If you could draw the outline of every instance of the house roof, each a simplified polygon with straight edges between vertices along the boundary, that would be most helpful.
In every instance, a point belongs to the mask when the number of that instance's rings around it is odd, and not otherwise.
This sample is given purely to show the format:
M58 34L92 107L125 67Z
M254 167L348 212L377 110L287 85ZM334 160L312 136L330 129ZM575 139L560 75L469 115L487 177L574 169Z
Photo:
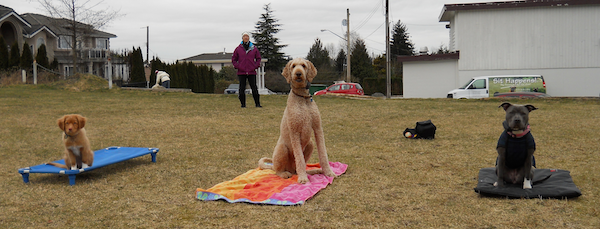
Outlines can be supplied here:
M456 11L475 10L502 9L511 8L539 7L565 7L577 5L587 5L600 4L600 1L596 0L525 0L523 1L515 1L493 2L474 3L462 4L445 4L439 17L439 22L449 22L454 16Z
M230 62L232 57L233 53L220 52L218 53L205 53L190 57L183 59L185 61L211 61L222 60L226 60Z
M425 55L405 56L398 56L396 59L397 62L403 62L424 61L435 61L444 60L459 59L459 52L454 52L452 53L441 54Z
M25 29L29 36L32 36L41 31L45 30L55 36L62 35L66 35L70 33L70 30L63 25L69 25L71 20L60 18L53 18L42 15L30 13L27 13L22 15L24 19L31 23L31 28L27 28ZM116 35L104 32L99 30L94 29L88 35L92 37L103 38L115 38ZM82 27L91 27L83 23L76 22Z
M31 25L19 15L11 8L1 5L0 6L0 21L2 21L9 17L13 16L23 23L26 27L31 27Z
M186 61L198 64L212 64L227 63L231 63L233 53L221 52L217 53L205 53L190 57L182 59L182 61ZM267 62L267 59L263 58L262 57L261 62Z

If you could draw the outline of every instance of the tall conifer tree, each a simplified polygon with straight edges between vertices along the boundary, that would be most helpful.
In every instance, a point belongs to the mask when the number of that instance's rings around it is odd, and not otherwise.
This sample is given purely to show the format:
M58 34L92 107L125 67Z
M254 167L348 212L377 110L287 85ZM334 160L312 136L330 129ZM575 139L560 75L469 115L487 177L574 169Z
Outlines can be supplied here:
M280 50L288 45L279 45L279 39L275 37L275 34L279 32L281 24L276 23L280 20L274 18L272 14L273 12L270 7L270 4L266 4L263 8L266 12L262 14L257 23L255 27L257 29L252 34L256 46L259 50L262 58L268 59L268 61L265 65L266 70L272 70L277 71L282 70L286 63L286 61L284 58L284 54Z

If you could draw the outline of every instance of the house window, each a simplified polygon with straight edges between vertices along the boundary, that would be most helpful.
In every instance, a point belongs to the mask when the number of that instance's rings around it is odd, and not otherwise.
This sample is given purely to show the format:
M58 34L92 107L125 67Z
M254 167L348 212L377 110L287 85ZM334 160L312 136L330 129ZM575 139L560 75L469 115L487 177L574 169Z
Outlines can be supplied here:
M64 70L65 76L72 76L73 72L73 67L71 66L64 66Z
M108 39L104 38L97 38L96 41L96 48L101 49L108 49Z
M72 40L70 36L59 36L58 43L58 48L61 49L70 49L71 47Z
M42 39L41 37L37 39L36 48L36 50L40 48L39 47L43 44L45 45L45 41L43 37Z

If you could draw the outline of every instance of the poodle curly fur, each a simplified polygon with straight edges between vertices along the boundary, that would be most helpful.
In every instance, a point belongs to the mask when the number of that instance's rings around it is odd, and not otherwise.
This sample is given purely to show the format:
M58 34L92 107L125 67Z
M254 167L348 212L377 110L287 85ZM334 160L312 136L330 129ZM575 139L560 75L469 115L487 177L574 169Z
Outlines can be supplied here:
M298 174L298 183L303 184L309 182L307 174L315 174L322 173L330 177L336 177L329 164L325 143L324 134L321 123L320 113L316 104L312 99L308 89L311 82L317 74L317 70L310 61L301 58L297 58L288 62L285 67L282 74L290 84L291 90L287 101L287 105L283 115L280 127L280 136L274 150L272 158L261 158L258 166L262 169L271 169L275 171L277 175L285 179L290 178L294 174ZM321 169L311 170L306 171L306 163L310 158L313 151L314 144L311 140L311 133L314 133Z

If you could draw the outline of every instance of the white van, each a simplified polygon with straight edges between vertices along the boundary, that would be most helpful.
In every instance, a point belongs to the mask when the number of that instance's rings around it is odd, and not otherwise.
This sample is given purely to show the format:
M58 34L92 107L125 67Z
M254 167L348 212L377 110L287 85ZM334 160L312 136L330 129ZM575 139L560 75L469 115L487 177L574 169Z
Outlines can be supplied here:
M535 92L546 93L546 85L543 76L539 75L505 75L501 76L485 76L475 77L462 87L448 92L447 98L463 99L464 98L479 98L494 97L494 95L498 93L517 92Z

